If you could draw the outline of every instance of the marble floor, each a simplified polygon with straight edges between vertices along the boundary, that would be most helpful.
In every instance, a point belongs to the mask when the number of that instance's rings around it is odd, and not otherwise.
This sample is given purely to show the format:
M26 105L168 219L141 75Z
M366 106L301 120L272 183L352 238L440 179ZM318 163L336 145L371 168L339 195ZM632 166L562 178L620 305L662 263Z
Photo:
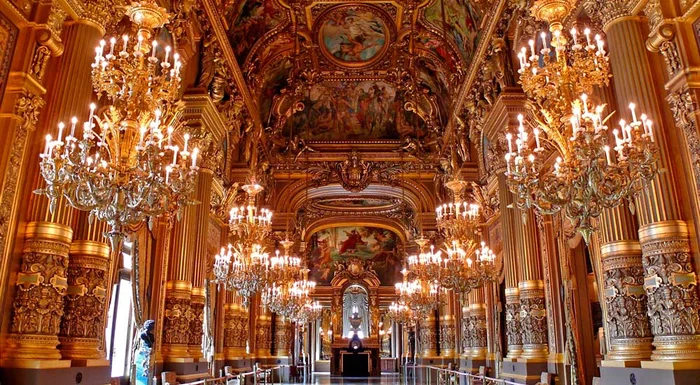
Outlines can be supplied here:
M342 385L357 384L380 385L406 384L409 385L420 385L420 383L411 380L407 383L397 374L384 374L380 377L349 377L331 376L326 373L315 373L305 382L300 382L302 383L316 385Z

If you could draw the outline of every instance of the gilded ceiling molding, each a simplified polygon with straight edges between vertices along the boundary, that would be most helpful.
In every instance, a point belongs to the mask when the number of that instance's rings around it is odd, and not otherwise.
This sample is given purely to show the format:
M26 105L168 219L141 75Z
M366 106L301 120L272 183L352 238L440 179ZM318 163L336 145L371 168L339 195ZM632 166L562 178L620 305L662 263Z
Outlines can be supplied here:
M490 10L485 13L484 18L490 18L491 20L478 45L471 64L464 79L462 86L458 92L453 105L453 111L460 111L462 110L472 85L476 80L482 60L488 48L491 44L491 37L493 33L500 21L501 15L505 9L518 7L516 0L499 0ZM445 136L450 135L456 124L455 114L453 114L449 121L445 131Z
M582 5L584 9L594 23L598 23L606 33L613 22L622 18L633 16L635 1L637 0L609 0L605 1L591 0L585 0Z
M245 105L253 125L253 129L257 132L262 132L262 124L257 105L249 90L240 68L237 63L234 53L228 42L227 34L221 21L221 16L212 0L197 0L198 5L203 6L207 16L207 22L210 23L213 34L225 61L233 77L233 80L237 90L240 94Z

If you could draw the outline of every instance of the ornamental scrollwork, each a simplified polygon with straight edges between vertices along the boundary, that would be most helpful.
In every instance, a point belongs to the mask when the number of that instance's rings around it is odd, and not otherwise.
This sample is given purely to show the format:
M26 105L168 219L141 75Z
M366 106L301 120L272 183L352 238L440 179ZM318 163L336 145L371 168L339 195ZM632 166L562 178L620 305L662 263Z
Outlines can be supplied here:
M70 264L67 270L68 282L68 290L65 300L65 312L61 324L61 336L88 338L100 338L103 333L106 297L106 270L80 266L74 266Z
M651 337L651 332L646 314L647 306L647 299L643 288L644 272L642 266L629 266L625 267L607 269L604 273L607 314L606 320L608 333L611 339L638 338Z
M175 298L171 297L165 300L164 326L163 331L164 335L163 339L165 344L180 344L185 345L189 344L190 319L186 315L191 313L190 304L190 300L185 298Z
M522 336L520 320L520 302L512 302L510 303L506 303L505 309L506 313L506 330L507 342L508 346L518 346L522 345Z
M545 301L544 297L525 297L521 294L520 303L520 320L522 335L522 341L523 345L547 345L548 341L547 332L547 320L545 306Z

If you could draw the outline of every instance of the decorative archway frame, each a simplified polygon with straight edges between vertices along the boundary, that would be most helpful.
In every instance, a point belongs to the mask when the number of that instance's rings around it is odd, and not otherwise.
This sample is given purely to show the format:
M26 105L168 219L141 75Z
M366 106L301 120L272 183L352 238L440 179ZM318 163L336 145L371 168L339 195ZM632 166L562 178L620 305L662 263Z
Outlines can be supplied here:
M371 344L378 342L379 318L380 318L378 293L381 282L373 270L366 268L366 262L358 258L350 258L342 262L338 262L338 266L343 266L336 271L331 281L332 292L331 313L333 336L333 344L343 341L344 336L342 336L343 296L347 288L353 285L358 285L365 289L368 294L370 321L370 327L369 334L365 340Z

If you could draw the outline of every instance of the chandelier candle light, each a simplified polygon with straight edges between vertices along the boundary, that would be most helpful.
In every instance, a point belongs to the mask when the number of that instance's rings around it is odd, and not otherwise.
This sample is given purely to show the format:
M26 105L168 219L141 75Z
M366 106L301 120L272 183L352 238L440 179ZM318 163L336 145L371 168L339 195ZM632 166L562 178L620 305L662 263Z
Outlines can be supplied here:
M40 172L47 186L34 192L47 196L50 200L50 211L55 210L58 199L63 196L70 205L78 209L90 211L91 216L107 222L111 229L108 234L114 249L119 245L128 228L150 218L151 226L154 218L177 209L179 215L184 205L195 203L188 197L194 189L197 171L198 149L190 147L188 134L183 135L184 144L182 148L174 143L175 128L167 124L174 119L180 107L177 100L180 84L181 63L177 54L169 47L159 48L157 40L149 43L154 28L162 27L168 20L167 12L153 3L133 3L126 11L138 30L136 39L125 34L117 45L117 39L102 40L97 48L92 73L93 86L97 94L110 102L98 113L96 104L90 104L88 120L80 124L77 118L72 118L69 127L59 122L56 137L47 134L45 151L41 155Z
M614 207L628 199L630 211L635 212L632 200L657 174L658 150L654 142L653 124L645 114L637 115L635 104L630 104L631 121L620 120L620 126L609 131L607 123L611 115L604 116L605 105L593 105L588 96L593 88L607 85L610 77L608 59L603 40L586 29L581 37L576 28L570 31L570 41L564 37L561 23L555 22L550 24L551 42L547 46L547 33L541 35L542 49L537 53L537 40L529 40L529 50L524 46L518 55L520 62L520 82L531 103L530 108L534 122L532 131L527 129L522 115L518 116L519 124L518 133L507 133L508 152L505 156L509 189L516 195L516 206L521 209L534 208L545 214L553 214L563 210L565 214L576 226L587 244L594 229L591 219L599 216L604 209ZM607 143L613 137L615 142L614 147Z

